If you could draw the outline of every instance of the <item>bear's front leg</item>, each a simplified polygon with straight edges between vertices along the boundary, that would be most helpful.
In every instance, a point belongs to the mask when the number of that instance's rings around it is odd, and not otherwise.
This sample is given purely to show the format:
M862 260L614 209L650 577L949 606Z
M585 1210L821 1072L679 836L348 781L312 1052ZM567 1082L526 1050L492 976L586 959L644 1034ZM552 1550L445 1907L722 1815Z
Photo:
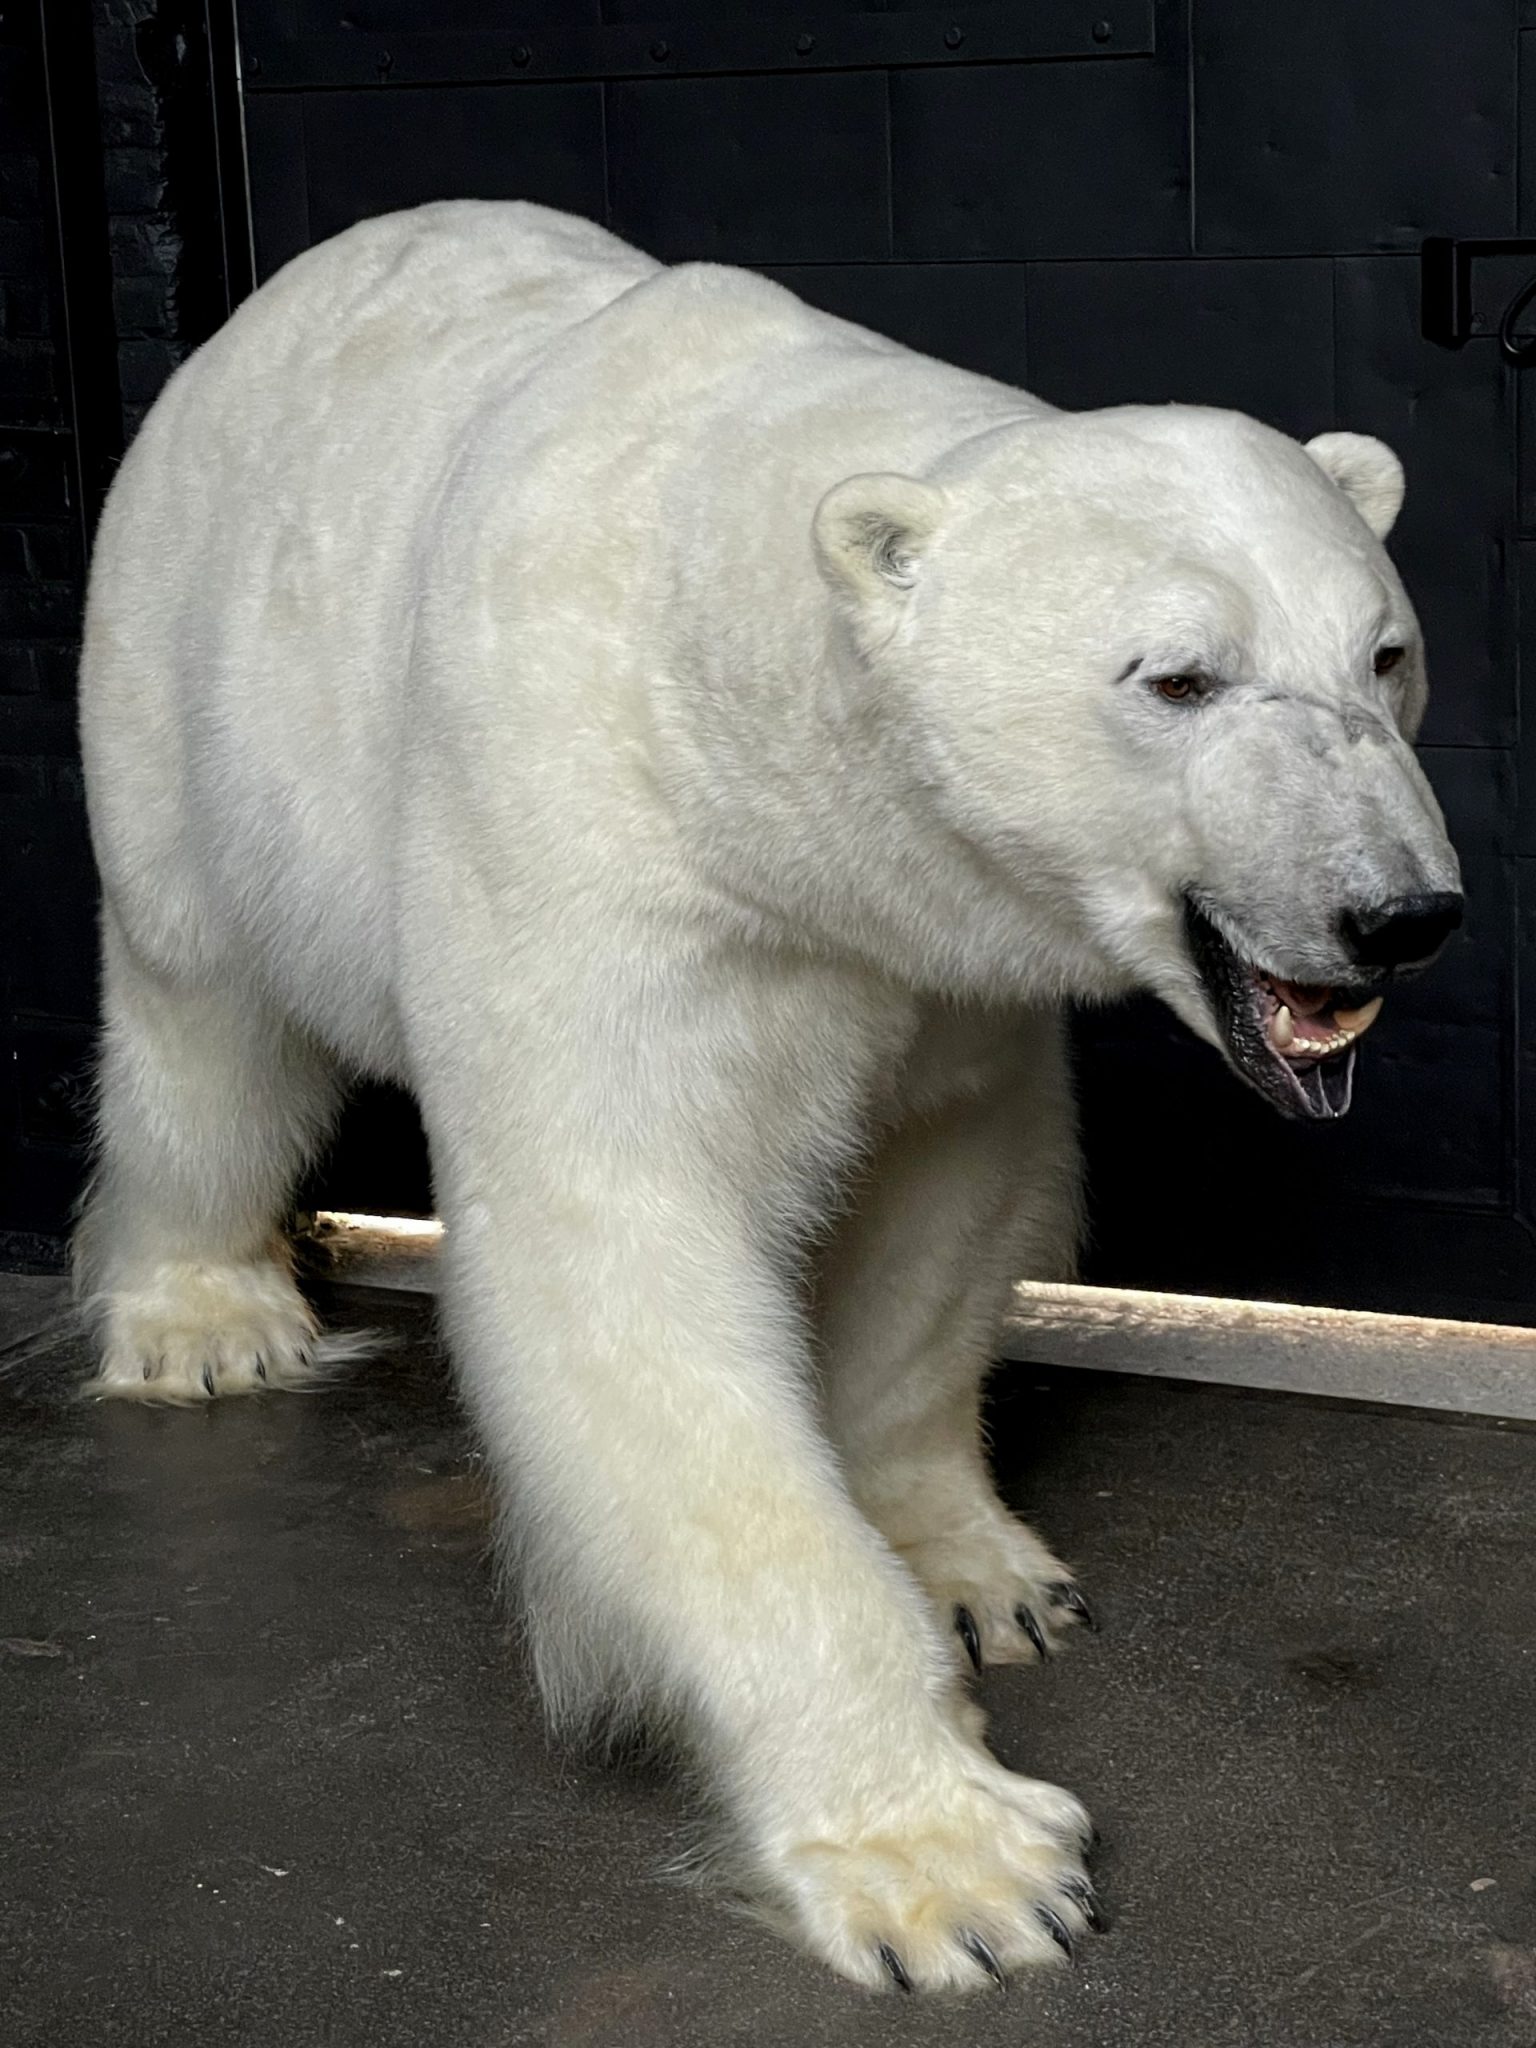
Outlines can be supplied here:
M827 1036L813 988L757 985L743 998L740 965L661 982L653 940L640 987L612 959L555 987L529 965L526 996L442 1002L423 1044L421 1088L447 1236L446 1304L458 1373L504 1492L507 1554L522 1587L539 1678L554 1716L566 1725L629 1714L672 1727L699 1762L725 1820L724 1866L781 1928L841 1973L871 1987L980 1987L1012 1966L1057 1961L1096 1914L1082 1858L1090 1824L1071 1794L1006 1771L964 1731L948 1640L914 1582L852 1501L817 1419L800 1316L782 1255L785 1210L830 1107L806 1088L806 1047Z
M930 1016L908 1063L900 1100L821 1264L816 1293L829 1418L857 1501L916 1577L972 1664L1037 1661L1092 1615L1071 1571L996 1497L981 1436L980 1397L1007 1299L1018 1278L1071 1276L1079 1227L1078 1158L1062 1020L1049 1011L1009 1014L945 1010Z

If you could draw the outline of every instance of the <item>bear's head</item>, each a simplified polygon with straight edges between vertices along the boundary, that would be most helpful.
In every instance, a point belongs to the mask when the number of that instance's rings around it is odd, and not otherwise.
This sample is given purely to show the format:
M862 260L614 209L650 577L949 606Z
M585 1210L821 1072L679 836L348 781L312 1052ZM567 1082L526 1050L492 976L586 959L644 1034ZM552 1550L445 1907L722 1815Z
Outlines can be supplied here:
M1046 416L991 430L958 448L926 477L849 477L821 501L813 532L821 571L835 599L840 666L893 747L930 822L1027 908L1034 987L1092 1000L1143 987L1156 993L1280 1109L1295 1116L1338 1117L1349 1104L1355 1044L1394 982L1427 964L1461 918L1459 866L1412 745L1427 699L1418 621L1382 544L1404 496L1401 464L1379 441L1330 432L1303 446L1240 415L1172 405Z

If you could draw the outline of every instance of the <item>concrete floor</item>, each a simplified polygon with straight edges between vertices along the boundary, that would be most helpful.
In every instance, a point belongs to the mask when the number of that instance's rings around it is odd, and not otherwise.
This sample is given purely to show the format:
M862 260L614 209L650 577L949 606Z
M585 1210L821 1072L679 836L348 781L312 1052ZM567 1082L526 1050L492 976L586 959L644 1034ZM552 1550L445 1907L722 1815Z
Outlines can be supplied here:
M984 1686L1000 1753L1083 1794L1105 1837L1097 1874L1117 1925L1067 1972L961 2004L875 1999L842 1986L720 1906L657 1875L689 1834L673 1785L552 1751L487 1578L482 1499L422 1299L378 1297L340 1312L392 1326L394 1354L332 1393L171 1415L73 1401L84 1362L50 1282L0 1282L0 1766L6 1777L0 1863L0 2040L65 2048L240 2043L349 2048L583 2048L1026 2043L1038 2048L1534 2048L1536 2029L1536 1433L1093 1373L1012 1367L996 1411L1006 1489L1080 1566L1106 1626L1042 1673L997 1673Z

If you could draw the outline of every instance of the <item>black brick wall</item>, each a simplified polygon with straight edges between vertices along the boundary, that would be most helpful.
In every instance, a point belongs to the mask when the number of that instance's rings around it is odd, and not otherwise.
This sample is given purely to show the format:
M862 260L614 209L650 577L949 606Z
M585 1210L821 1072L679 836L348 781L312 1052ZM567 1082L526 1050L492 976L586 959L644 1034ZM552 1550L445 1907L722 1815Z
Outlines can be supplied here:
M219 324L227 311L219 246L205 10L201 0L94 0L106 198L110 222L114 303L125 426L132 433L178 362Z
M40 14L33 6L8 4L0 14L0 883L0 1100L5 1118L0 1183L0 1251L44 1256L76 1177L74 1086L91 1010L90 911L92 892L73 728L75 641L81 580L81 549L67 376L62 359L49 135L44 88Z
M170 373L225 312L208 98L208 67L201 0L12 0L0 10L0 882L0 1261L55 1264L81 1175L94 1011L94 890L76 746L74 703L84 546L99 479L77 464L77 428L112 448L130 437ZM111 336L96 331L105 308L77 299L73 331L63 321L66 282L56 227L54 138L71 190L81 151L91 152L96 205L66 213L74 256L88 269L93 250L111 269ZM56 40L51 123L42 7L71 9L94 60L95 78ZM98 352L104 343L115 357L116 379L102 375ZM114 416L104 437L98 413L104 399Z

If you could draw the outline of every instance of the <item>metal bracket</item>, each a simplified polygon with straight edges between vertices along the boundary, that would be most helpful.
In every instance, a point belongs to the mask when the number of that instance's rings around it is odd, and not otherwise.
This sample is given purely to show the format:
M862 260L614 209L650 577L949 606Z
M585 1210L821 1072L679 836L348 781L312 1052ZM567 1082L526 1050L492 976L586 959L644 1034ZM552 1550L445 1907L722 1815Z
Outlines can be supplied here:
M1475 328L1472 292L1472 267L1479 258L1523 256L1536 261L1536 238L1476 238L1428 237L1421 243L1421 331L1425 339L1444 348L1458 349L1474 338L1492 338L1499 330L1485 330L1480 336Z

